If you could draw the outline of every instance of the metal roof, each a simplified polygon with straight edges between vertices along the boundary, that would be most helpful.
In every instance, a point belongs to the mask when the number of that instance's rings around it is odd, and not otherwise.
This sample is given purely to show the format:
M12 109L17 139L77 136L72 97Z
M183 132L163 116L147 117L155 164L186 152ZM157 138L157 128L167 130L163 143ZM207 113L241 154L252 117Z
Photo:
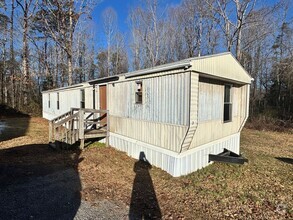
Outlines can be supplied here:
M54 92L66 90L71 89L83 87L88 86L87 84L91 85L103 83L119 80L119 76L117 75L114 76L112 76L100 78L93 80L92 80L77 84L65 87L58 88L50 90L42 91L42 93Z
M168 64L158 66L141 70L136 71L128 73L125 74L125 78L129 78L138 76L152 74L152 73L156 73L169 70L182 69L189 69L187 68L191 67L190 60L183 60L185 61L181 61Z
M78 83L80 84L71 85L73 86L62 87L54 89L43 91L41 92L44 93L54 92L66 90L70 89L83 87L85 83Z

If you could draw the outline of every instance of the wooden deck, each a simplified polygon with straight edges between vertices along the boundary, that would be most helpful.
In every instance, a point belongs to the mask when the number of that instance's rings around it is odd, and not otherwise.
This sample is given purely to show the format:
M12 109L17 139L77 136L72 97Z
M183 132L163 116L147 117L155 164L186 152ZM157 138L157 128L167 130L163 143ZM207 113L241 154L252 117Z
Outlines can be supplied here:
M73 108L72 107L71 111L57 117L50 121L49 126L49 143L53 143L57 142L60 143L73 144L80 140L80 149L84 149L84 142L86 139L99 138L106 138L106 143L108 146L109 133L109 129L108 110L85 109Z

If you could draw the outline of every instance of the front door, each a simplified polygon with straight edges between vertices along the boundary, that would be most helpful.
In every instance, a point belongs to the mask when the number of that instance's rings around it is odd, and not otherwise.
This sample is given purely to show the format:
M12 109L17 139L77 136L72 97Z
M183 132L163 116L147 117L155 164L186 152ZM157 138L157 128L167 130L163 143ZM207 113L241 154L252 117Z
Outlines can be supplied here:
M99 102L100 110L107 110L107 89L106 85L102 85L100 86L99 87ZM107 123L107 117L106 119L107 115L104 113L103 113L100 115L102 119L101 120L102 123Z

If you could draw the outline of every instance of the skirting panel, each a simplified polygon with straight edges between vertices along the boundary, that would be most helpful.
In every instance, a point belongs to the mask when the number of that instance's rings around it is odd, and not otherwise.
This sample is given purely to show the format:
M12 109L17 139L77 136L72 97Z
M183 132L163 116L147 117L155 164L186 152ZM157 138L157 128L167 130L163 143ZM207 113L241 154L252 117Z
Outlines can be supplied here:
M240 142L240 132L198 147L187 151L180 154L142 142L114 133L110 133L110 137L109 142L111 146L121 151L125 152L130 156L136 159L139 159L140 152L144 152L148 161L153 165L160 168L164 170L173 176L176 177L184 175L191 173L208 165L209 164L208 157L209 154L218 154L222 152L224 148L239 154Z

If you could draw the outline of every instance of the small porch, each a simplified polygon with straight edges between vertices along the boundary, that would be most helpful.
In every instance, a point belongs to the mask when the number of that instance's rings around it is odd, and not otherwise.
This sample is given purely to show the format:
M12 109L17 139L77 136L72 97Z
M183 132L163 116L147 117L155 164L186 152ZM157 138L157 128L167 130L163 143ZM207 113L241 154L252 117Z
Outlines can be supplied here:
M57 148L58 146L62 148L64 144L69 145L75 144L76 142L80 141L80 149L84 149L84 144L86 139L106 138L106 144L108 147L109 139L109 117L107 117L109 112L108 110L102 110L83 108L71 108L71 110L53 119L49 123L49 142L50 146Z

